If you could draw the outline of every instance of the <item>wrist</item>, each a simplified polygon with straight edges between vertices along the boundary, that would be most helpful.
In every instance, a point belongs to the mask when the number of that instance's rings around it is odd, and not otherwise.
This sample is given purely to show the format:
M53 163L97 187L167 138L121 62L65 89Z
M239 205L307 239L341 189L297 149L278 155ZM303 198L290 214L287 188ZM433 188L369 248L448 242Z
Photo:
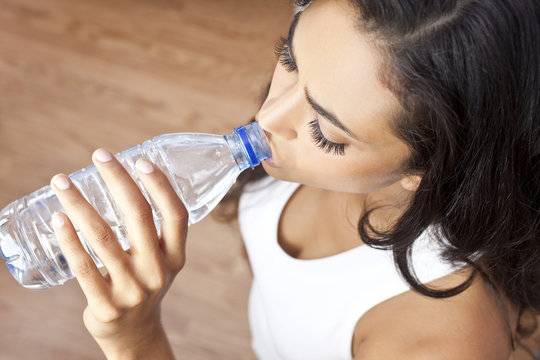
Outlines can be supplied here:
M166 360L175 359L166 334L161 324L156 326L152 326L139 332L136 332L128 337L123 337L112 340L112 339L105 340L95 339L106 356L108 360L134 360L145 359Z

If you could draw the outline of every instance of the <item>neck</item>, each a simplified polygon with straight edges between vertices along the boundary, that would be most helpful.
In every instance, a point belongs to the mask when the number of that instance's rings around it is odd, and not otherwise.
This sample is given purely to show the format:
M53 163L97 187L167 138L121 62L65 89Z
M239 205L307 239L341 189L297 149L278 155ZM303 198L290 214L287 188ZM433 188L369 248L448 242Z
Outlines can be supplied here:
M342 226L353 229L357 232L357 224L359 219L367 211L373 210L369 217L371 225L373 225L376 230L383 231L389 230L399 219L409 206L412 193L404 189L399 182L397 182L389 186L367 194L355 194L334 192L326 191L322 196L326 197L329 203L335 204L336 221Z

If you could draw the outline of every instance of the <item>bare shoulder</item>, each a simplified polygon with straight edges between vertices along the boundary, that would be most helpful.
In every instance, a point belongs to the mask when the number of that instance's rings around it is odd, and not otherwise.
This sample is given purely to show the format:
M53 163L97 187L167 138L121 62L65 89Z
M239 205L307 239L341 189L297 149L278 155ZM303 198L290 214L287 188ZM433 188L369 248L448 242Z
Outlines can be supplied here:
M353 341L353 353L356 359L449 359L466 359L507 360L512 352L509 329L502 309L489 286L478 275L468 290L454 297L443 299L434 299L409 291L392 298L376 306L367 312L357 323ZM428 285L435 288L448 288L462 282L470 272L465 270L434 281ZM515 328L517 313L512 307L506 306L510 311L509 316L511 329Z

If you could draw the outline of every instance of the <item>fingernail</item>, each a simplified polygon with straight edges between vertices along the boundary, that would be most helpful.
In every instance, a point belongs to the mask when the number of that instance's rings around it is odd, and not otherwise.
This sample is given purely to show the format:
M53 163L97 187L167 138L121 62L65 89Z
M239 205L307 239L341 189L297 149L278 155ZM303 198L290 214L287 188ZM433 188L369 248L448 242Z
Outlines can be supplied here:
M95 151L93 155L97 160L103 163L107 162L111 160L112 160L112 155L107 151L103 149L99 149Z
M65 190L69 188L70 187L70 183L69 179L66 175L60 174L53 177L52 181L57 188L61 190Z
M63 227L65 223L65 221L64 216L60 213L54 213L52 216L52 222L54 227L59 228Z
M144 159L140 158L142 159L137 160L136 164L136 168L141 172L145 174L149 174L153 172L154 171L154 167L151 162L147 161L149 160Z

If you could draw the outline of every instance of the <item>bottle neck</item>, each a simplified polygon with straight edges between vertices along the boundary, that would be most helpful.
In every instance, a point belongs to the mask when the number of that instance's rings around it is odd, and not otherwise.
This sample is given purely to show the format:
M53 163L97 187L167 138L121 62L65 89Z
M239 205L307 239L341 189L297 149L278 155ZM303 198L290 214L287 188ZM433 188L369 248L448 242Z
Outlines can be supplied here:
M239 140L238 135L233 132L224 136L224 137L235 160L239 170L242 171L251 166L250 165L248 157L244 149L240 139Z
M241 126L235 129L235 131L224 136L225 139L231 151L240 171L241 171L249 167L253 168L258 165L263 160L271 157L271 152L269 143L263 131L259 126L257 122L253 122L246 126Z

